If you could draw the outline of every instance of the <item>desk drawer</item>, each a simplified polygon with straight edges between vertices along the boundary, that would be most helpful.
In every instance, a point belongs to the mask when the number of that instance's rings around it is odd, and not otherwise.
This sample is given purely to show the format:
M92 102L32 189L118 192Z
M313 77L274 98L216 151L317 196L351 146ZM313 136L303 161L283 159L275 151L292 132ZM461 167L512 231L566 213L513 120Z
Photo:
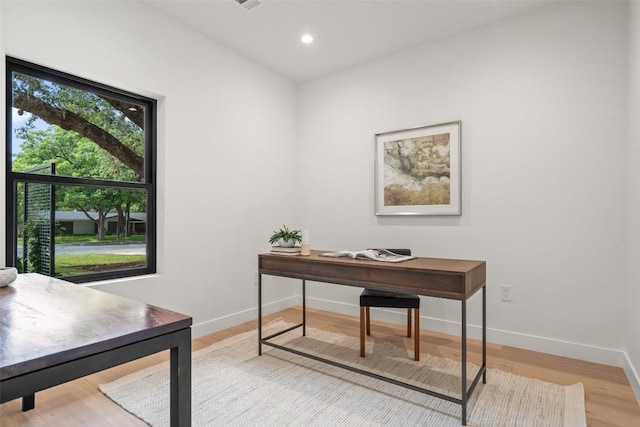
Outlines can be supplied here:
M397 264L388 265L378 262L374 265L364 261L355 261L337 262L333 260L326 262L303 257L273 256L260 257L259 266L259 273L265 274L353 286L363 287L455 299L463 299L465 294L465 282L464 275L450 272L434 271L420 269L404 268Z

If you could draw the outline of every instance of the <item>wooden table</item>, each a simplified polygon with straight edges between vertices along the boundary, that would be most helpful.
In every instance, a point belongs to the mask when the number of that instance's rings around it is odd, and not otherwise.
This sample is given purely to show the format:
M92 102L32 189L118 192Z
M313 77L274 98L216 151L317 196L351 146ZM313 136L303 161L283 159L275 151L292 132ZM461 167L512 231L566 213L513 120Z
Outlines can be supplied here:
M8 287L0 288L0 403L23 397L23 410L33 409L35 402L35 392L170 348L170 417L172 426L191 426L191 333L192 317L39 274L24 274Z
M296 256L273 254L259 254L258 305L259 326L258 330L259 354L262 354L262 344L267 345L391 383L460 404L462 408L462 425L466 425L467 417L467 403L480 378L486 384L486 262L454 259L419 258L399 263L393 263L346 258L320 257L319 253L328 252L313 250L310 256ZM284 333L301 327L303 335L306 335L306 280L390 291L411 293L426 296L457 300L461 301L461 398L457 398L389 378L270 342L269 340ZM262 274L268 275L302 279L302 323L265 337L262 336ZM482 290L482 365L467 389L467 319L466 306L467 300L479 290Z

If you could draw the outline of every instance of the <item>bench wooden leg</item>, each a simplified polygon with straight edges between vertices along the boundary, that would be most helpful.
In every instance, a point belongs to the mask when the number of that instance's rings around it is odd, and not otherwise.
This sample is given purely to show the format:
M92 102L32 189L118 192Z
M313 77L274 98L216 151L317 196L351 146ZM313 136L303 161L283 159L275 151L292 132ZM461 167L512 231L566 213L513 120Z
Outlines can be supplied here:
M368 305L366 308L365 318L366 326L366 333L367 335L371 335L370 322L370 308Z
M361 357L365 357L365 321L366 323L365 307L360 307L360 355Z
M419 315L420 311L417 307L414 311L414 343L415 341L414 350L414 360L419 362L420 358L420 324Z

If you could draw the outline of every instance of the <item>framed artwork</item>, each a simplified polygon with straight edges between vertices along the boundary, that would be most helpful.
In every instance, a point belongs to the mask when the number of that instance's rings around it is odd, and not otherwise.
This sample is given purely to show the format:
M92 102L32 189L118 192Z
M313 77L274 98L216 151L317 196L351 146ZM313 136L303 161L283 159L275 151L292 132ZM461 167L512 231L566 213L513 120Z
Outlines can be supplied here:
M375 134L376 153L375 160L375 215L461 215L461 120L446 123Z

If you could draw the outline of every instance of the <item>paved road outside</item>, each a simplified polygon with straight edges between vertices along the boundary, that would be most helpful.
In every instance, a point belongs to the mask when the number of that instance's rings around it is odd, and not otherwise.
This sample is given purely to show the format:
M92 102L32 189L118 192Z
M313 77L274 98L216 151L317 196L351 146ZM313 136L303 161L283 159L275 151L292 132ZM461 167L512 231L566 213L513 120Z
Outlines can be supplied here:
M144 255L146 252L146 245L138 243L128 243L126 244L85 244L81 245L75 244L66 244L56 245L56 254L86 254L90 253L113 254L126 254L131 255L140 254Z
M86 244L60 244L56 245L55 252L57 255L66 254L90 254L94 253L107 254L117 254L138 255L142 255L146 254L146 245L143 243L124 243L120 244L116 243L112 244L88 243ZM18 247L18 256L22 257L22 248Z

